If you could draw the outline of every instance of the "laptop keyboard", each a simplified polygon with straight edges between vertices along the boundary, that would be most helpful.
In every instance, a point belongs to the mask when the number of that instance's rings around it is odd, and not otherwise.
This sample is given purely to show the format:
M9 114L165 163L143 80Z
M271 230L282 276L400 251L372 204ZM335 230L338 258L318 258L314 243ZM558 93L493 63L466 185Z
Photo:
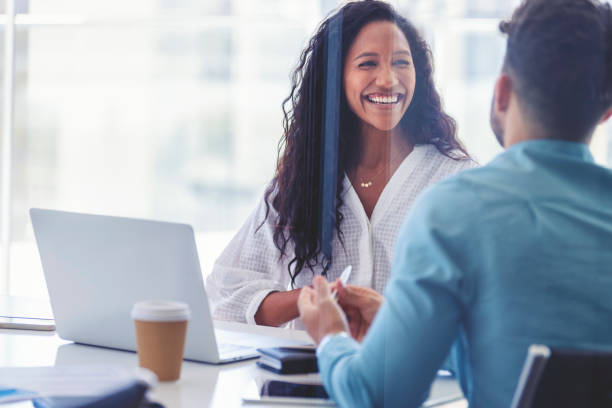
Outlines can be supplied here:
M228 343L218 344L219 350L219 354L221 355L232 354L243 351L254 350L253 347L246 346Z

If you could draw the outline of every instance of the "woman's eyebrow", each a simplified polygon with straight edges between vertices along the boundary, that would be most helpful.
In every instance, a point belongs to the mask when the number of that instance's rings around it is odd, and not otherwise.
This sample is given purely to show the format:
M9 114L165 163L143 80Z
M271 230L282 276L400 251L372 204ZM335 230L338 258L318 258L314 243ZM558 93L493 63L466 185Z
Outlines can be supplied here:
M411 56L411 54L409 50L398 50L393 53L394 55L403 54L409 56Z
M358 55L358 56L353 59L356 60L360 58L367 57L373 57L378 56L378 53L374 52L365 52Z
M363 52L354 58L354 60L355 60L366 57L377 57L379 54L375 52ZM411 54L409 50L398 50L393 53L393 55L405 55L411 57Z

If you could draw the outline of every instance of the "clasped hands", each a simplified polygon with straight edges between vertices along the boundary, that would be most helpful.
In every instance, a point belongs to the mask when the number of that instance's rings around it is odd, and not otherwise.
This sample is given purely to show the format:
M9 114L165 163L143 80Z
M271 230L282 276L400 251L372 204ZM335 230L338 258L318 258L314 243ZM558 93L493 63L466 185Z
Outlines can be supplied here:
M313 279L313 287L303 287L297 301L300 316L309 334L318 345L326 335L345 331L350 332L351 336L359 342L364 338L383 300L383 296L371 289L364 287L350 285L346 286L339 280L330 284L324 277L318 276ZM333 298L331 290L335 288L337 292L337 300Z

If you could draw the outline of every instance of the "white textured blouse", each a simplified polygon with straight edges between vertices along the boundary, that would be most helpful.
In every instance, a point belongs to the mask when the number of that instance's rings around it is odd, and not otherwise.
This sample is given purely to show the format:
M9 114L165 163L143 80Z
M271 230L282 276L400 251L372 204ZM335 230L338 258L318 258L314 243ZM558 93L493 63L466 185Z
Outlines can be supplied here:
M343 206L341 210L344 218L340 226L343 236L343 245L335 234L332 244L332 264L327 273L328 280L332 281L338 278L345 267L350 264L352 268L349 284L370 287L379 292L383 291L389 278L397 234L402 223L418 194L432 184L458 172L476 165L472 160L454 160L442 155L434 145L415 146L413 151L406 157L392 176L383 190L369 219L355 190L346 175L343 181ZM281 258L273 239L274 227L278 215L270 204L269 217L264 221L266 210L265 202L263 197L257 207L216 261L212 272L206 280L206 287L214 318L255 324L254 316L264 298L272 291L285 291L291 289L291 280L288 270L288 264L294 256L289 244L285 256ZM307 267L300 272L295 281L295 288L310 285L314 274ZM315 274L321 274L322 266L314 268Z

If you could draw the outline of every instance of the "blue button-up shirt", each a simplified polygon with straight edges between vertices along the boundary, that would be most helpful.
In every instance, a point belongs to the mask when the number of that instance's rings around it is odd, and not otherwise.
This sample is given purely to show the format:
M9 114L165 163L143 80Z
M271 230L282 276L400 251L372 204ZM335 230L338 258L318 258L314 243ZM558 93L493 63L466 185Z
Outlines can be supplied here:
M397 244L392 276L385 292L385 301L361 346L349 337L333 336L319 351L319 367L325 386L340 406L418 406L448 354L471 407L509 407L530 344L583 348L611 349L612 345L612 171L595 164L586 144L536 139L514 145L483 167L463 172L432 187L418 199L403 226Z

